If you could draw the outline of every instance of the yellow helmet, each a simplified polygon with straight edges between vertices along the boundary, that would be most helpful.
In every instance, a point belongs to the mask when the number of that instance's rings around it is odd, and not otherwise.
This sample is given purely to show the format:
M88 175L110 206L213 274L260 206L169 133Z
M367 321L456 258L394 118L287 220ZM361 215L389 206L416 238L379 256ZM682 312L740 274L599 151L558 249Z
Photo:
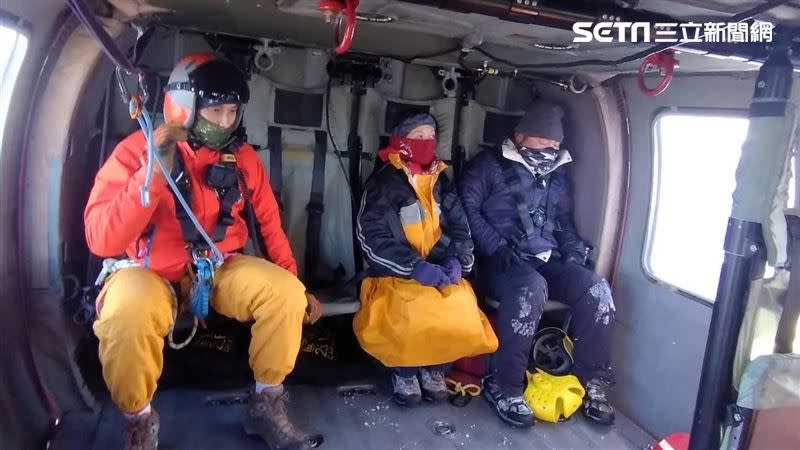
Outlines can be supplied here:
M568 418L580 408L585 391L578 379L574 375L554 376L536 368L536 373L527 372L528 384L523 396L537 418L544 421L555 423Z

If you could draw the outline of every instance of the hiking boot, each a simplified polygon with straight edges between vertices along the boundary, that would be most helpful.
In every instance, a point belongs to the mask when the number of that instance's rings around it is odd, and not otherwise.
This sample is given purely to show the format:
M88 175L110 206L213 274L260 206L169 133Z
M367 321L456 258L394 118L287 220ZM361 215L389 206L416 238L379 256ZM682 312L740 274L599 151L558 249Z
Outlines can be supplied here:
M507 423L515 427L526 428L534 426L536 422L533 412L525 401L522 396L509 396L502 392L501 388L497 383L494 375L489 375L483 379L483 390L485 398L494 406L499 417Z
M401 377L395 373L392 374L393 390L393 400L401 406L412 407L418 406L421 402L421 395L422 397L420 386L416 376L408 377Z
M151 407L151 411L149 414L126 418L123 430L123 450L156 450L158 447L158 434L160 425L159 416L155 409Z
M425 400L435 402L444 401L448 399L448 392L444 373L438 370L431 370L423 368L420 372L419 379L421 387L421 391L422 395Z
M586 392L583 403L583 411L585 416L590 420L596 423L604 425L613 425L615 417L614 409L606 398L606 389L610 384L604 380L599 378L594 378L586 383L585 388Z
M288 394L282 386L280 390L265 390L260 393L251 393L248 404L248 415L245 421L245 432L249 435L257 436L264 440L272 450L305 450L318 447L324 441L321 434L309 434L301 431L294 426L290 420L287 413Z

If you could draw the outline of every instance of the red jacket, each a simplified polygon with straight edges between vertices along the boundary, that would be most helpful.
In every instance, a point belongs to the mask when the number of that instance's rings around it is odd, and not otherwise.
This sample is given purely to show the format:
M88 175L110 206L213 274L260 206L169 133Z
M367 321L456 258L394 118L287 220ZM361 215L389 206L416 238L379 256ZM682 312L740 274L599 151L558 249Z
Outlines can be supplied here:
M170 281L177 282L185 275L190 256L186 249L176 211L177 204L160 170L156 166L150 190L150 205L143 208L140 199L140 190L145 178L146 145L143 133L139 131L129 136L118 145L98 173L84 213L85 231L89 249L100 257L112 257L124 253L141 262L136 250L145 246L144 234L151 224L155 225L149 263L149 268ZM281 227L279 209L264 169L254 149L245 143L236 153L238 167L243 172L247 187L253 191L251 202L260 226L269 259L276 264L296 275L297 266L286 236ZM212 235L217 222L220 206L215 191L203 182L207 167L220 161L220 153L204 147L195 152L185 141L177 145L191 181L193 211L207 232ZM223 253L236 251L244 247L248 236L247 226L240 214L244 205L242 200L233 205L232 214L236 222L228 227L225 238L216 244Z

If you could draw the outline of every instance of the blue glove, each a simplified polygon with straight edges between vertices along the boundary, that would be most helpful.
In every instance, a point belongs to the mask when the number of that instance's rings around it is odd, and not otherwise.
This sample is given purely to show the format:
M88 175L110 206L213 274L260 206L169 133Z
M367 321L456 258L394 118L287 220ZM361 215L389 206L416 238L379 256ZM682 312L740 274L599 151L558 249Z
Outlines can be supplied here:
M431 264L425 261L419 261L414 267L412 274L412 278L421 284L427 286L440 288L450 284L450 280L442 267L437 265Z
M446 272L448 278L451 284L458 283L462 278L462 266L460 262L457 258L453 257L449 257L444 260L442 265Z

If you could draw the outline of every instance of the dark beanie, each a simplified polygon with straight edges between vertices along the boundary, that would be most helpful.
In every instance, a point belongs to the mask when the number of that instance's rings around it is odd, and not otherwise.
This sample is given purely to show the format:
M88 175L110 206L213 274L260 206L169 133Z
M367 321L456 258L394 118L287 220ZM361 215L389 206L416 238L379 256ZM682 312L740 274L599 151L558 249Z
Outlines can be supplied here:
M528 137L537 137L562 142L564 137L562 122L564 111L562 107L554 103L543 100L536 100L530 107L514 129L514 133L519 133Z

